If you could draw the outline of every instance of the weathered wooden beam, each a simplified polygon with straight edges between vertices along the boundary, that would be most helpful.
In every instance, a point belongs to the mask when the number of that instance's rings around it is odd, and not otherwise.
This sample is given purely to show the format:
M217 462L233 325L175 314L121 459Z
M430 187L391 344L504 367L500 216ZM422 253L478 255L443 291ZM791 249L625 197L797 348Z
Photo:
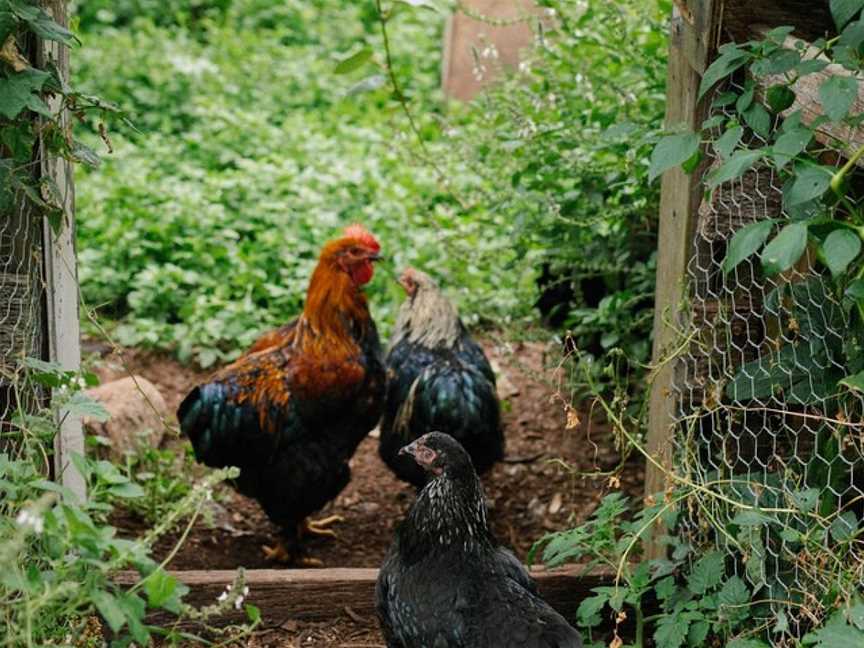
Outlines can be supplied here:
M824 113L819 95L819 89L826 80L835 76L854 76L841 65L831 63L821 71L799 78L791 87L797 97L792 106L781 114L786 116L800 110L803 124L810 125ZM829 122L822 125L815 131L815 139L821 143L841 151L845 148L846 152L853 153L864 145L864 129L840 123ZM771 75L755 79L758 91L763 92L773 85L787 82L783 75ZM859 83L857 96L850 110L851 115L864 113L864 88ZM763 39L771 28L762 25L752 27L751 38ZM784 42L785 48L794 50L801 39L789 36ZM813 58L818 53L809 42L805 42L805 58ZM864 160L859 160L858 166L864 167ZM828 61L827 57L820 56L821 60Z
M664 470L671 466L671 451L674 432L675 408L671 392L674 366L668 359L688 315L681 307L685 300L687 262L690 258L702 190L701 179L704 166L689 175L677 167L666 172L662 178L655 304L653 361L659 368L654 374L650 392L647 450L660 464L647 463L645 489L646 497L666 489L667 481ZM708 101L698 101L698 90L701 79L700 71L705 70L717 45L719 19L722 6L721 0L693 0L688 5L690 13L685 19L677 5L674 9L670 33L670 50L668 67L666 124L670 129L684 125L691 130L697 130L708 113ZM648 548L650 558L662 555L663 547L651 543Z
M250 570L245 572L245 581L250 591L246 601L260 608L265 626L278 626L288 620L309 621L326 621L347 615L368 619L371 626L375 624L374 593L378 570L358 568ZM584 567L573 566L552 570L538 568L531 570L542 595L553 607L566 617L572 619L580 603L591 594L591 588L614 583L614 573L610 570L594 570L584 574ZM235 578L236 572L229 570L209 571L174 571L170 573L191 588L184 601L196 606L214 605L218 597ZM223 616L209 622L223 624L236 623L245 619L245 612L232 609ZM121 572L115 580L119 585L130 586L139 581L138 572ZM173 622L175 617L169 613L159 612L150 617L149 621L156 624Z
M831 14L829 0L724 0L725 5L722 20L722 27L731 40L742 42L750 39L752 25L766 25L770 28L786 25L794 27L796 35L807 40L815 40L820 37L833 35L836 30Z
M77 270L74 240L74 191L72 167L69 161L48 153L45 143L41 142L41 174L52 179L60 194L59 198L64 216L62 225L57 232L53 231L47 219L43 219L43 257L46 292L46 332L49 359L60 364L65 370L80 370L80 332ZM55 438L55 480L63 484L82 501L86 494L85 480L72 465L71 458L73 454L84 454L84 438L82 424L77 416L60 415L59 432ZM62 77L68 81L70 70L69 47L54 41L39 41L38 48L40 63L53 62ZM67 0L42 0L42 6L61 26L68 26ZM53 97L49 102L50 109L59 110L61 103L60 97ZM62 124L68 127L68 112L61 115Z

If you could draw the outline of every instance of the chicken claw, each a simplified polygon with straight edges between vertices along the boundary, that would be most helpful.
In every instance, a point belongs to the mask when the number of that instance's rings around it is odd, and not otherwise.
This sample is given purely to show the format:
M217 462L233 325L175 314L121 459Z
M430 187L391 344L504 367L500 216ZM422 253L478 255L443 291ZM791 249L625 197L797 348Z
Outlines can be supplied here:
M309 520L306 521L304 531L309 534L337 538L338 536L334 530L328 528L330 525L344 521L344 517L337 515L332 515L328 517L318 520L311 521Z
M265 545L261 547L266 560L286 564L292 562L293 557L291 553L288 551L283 542L280 541L273 547Z

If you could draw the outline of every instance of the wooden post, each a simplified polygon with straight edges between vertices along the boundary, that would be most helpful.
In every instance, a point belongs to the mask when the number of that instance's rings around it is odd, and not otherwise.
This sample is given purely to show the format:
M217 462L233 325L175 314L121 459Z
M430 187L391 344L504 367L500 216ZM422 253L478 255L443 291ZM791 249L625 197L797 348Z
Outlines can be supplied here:
M681 306L686 300L686 270L693 242L696 218L702 194L701 168L689 174L677 167L666 172L662 179L655 302L653 362L663 363L654 375L650 394L647 451L665 467L671 466L671 449L674 432L674 404L671 392L674 362L667 360L679 338L679 332L686 322L681 316ZM721 0L689 0L685 15L676 3L671 21L668 71L666 124L670 129L685 124L690 130L698 130L707 113L708 101L697 101L701 77L717 44ZM645 494L649 496L665 490L667 483L664 471L649 462L646 468ZM653 544L648 547L649 558L662 555L662 547Z
M468 101L477 95L483 88L501 75L503 69L513 70L519 65L520 51L532 45L534 38L531 22L543 14L533 0L464 0L457 5L456 12L448 18L444 35L444 52L442 58L442 88L449 98ZM475 77L476 62L474 51L481 52L490 46L489 58L479 61L486 69ZM479 20L473 16L482 17L489 21Z
M80 370L80 341L78 285L74 235L74 189L71 163L64 159L50 156L42 141L40 153L42 175L52 179L59 191L64 215L62 226L58 232L53 231L47 219L43 219L44 278L46 287L45 327L49 359L62 365L66 370ZM70 458L73 453L84 455L84 437L81 421L76 417L63 415L59 432L55 439L55 480L67 487L82 500L86 495L86 486L82 475L72 466ZM53 61L64 80L69 79L69 48L55 41L39 41L38 52L42 63ZM43 8L62 26L68 26L66 0L43 0ZM58 109L61 100L56 98L48 103L52 110ZM63 124L68 125L69 113L62 115Z

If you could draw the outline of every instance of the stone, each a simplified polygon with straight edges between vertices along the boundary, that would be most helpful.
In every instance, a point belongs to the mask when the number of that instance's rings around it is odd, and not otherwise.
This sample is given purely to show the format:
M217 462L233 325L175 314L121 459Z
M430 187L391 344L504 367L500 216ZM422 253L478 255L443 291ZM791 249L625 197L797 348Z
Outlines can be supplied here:
M125 378L109 382L87 391L87 395L102 404L111 416L107 421L101 422L85 417L83 423L88 433L99 436L107 441L108 455L114 459L119 459L127 452L135 450L142 441L156 448L161 441L165 430L163 422L169 418L169 412L163 396L155 385L141 376L130 376Z

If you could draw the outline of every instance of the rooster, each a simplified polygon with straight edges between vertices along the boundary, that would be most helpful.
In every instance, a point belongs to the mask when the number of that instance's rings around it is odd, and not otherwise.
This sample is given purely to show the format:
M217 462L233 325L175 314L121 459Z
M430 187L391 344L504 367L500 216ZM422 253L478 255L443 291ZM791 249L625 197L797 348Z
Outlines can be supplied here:
M379 455L399 478L420 488L425 481L424 473L416 464L398 456L399 450L427 432L434 430L446 432L461 442L471 457L478 472L483 473L504 456L504 442L494 373L482 349L469 335L455 308L429 276L415 269L407 268L399 279L408 296L400 309L386 361L388 376L387 398L380 432Z
M396 533L396 538L379 573L376 585L376 609L388 648L582 648L581 638L565 619L539 597L533 579L513 554L497 545L488 527L484 493L469 456L459 443L448 435L431 432L401 450L429 475L429 480Z
M306 518L337 496L350 480L349 460L360 442L380 419L385 393L385 374L378 335L362 287L373 279L373 262L379 259L379 242L360 225L347 227L343 236L324 245L310 281L304 309L298 319L261 337L246 354L191 391L177 410L181 428L191 441L198 461L212 467L238 466L241 471L235 485L241 493L257 500L271 520L282 530L282 539L274 548L263 547L268 558L285 562L297 561L312 566L319 561L299 557L299 537L303 531L321 535L336 535L328 525L341 520L337 515L312 524Z

